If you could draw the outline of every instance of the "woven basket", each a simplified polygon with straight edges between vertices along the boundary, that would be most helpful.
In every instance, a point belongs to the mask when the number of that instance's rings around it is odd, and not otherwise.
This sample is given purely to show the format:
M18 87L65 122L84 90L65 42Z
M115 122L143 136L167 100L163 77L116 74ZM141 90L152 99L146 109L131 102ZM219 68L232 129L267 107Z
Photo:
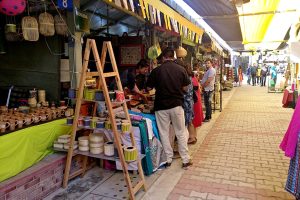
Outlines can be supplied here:
M17 28L15 24L6 24L5 29L5 37L7 41L19 41L20 39L20 37L18 33L17 32Z
M186 57L187 53L187 52L184 48L180 46L177 50L176 48L176 54L177 58L182 58Z
M54 18L55 26L55 30L58 35L61 35L66 36L67 34L67 26L65 17L62 17L58 15L57 14Z
M36 18L28 16L22 18L22 31L24 39L28 41L38 41L39 37L38 23L36 19Z
M39 30L40 34L44 35L45 36L53 36L55 34L54 21L53 16L50 14L46 12L45 13L41 13L39 16Z

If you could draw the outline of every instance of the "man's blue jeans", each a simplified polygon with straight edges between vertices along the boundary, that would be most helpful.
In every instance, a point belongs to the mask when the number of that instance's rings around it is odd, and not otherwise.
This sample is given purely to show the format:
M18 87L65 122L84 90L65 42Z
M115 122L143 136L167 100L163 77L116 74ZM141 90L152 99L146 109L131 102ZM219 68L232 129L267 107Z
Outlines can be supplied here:
M206 115L205 119L211 119L212 109L212 105L211 107L212 101L212 91L204 91L204 102L206 110Z

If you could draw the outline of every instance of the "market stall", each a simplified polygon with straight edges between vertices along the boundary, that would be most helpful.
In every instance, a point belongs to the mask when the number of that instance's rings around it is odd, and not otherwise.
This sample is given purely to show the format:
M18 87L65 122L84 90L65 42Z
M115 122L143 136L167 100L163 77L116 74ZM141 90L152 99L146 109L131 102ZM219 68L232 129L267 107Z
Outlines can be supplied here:
M61 125L66 121L63 119L61 119L28 128L23 129L6 135L0 136L0 149L1 153L0 160L0 182L12 177L25 170L35 164L41 160L46 156L54 152L52 148L53 143L57 138L59 136L70 132L70 127L66 127Z
M165 154L161 144L153 108L155 96L155 91L146 92L145 88L140 88L140 93L133 91L128 84L128 73L145 81L151 70L159 65L157 58L163 47L170 46L177 48L183 44L188 51L187 61L192 64L195 57L195 47L200 43L203 30L182 16L162 2L140 1L138 5L130 1L128 5L115 1L101 1L95 2L83 1L74 5L41 1L36 2L29 0L23 7L16 17L10 17L10 13L6 12L0 15L1 23L0 32L5 34L5 38L0 38L1 58L0 68L4 73L0 74L1 113L0 118L0 135L1 151L6 153L0 155L0 182L5 181L38 163L49 154L60 152L68 152L66 168L61 160L55 171L65 172L64 187L70 179L85 172L89 162L99 163L107 169L113 169L123 170L126 175L129 170L139 170L139 174L150 175L166 163ZM92 38L99 50L109 43L109 49L107 59L101 53L101 62L106 66L102 83L94 77L100 77L97 56L93 50L94 56L82 58L83 51L89 43ZM150 59L147 71L143 73L137 66L142 59ZM122 134L120 142L116 138L116 131L133 134L133 138L128 134ZM83 77L81 70L83 62L88 69L87 75ZM72 175L74 167L83 166L83 170ZM75 155L83 159L75 164L71 161ZM53 178L56 185L61 184L62 176ZM121 104L128 105L130 117L127 109L118 110ZM219 96L216 92L215 103L219 104ZM139 164L139 155L142 163L142 172ZM136 151L129 151L131 147L135 148L136 141ZM117 146L121 142L127 148ZM28 191L35 188L26 185ZM40 16L38 20L30 15ZM30 181L36 181L33 174ZM107 87L102 87L105 80ZM121 87L130 89L122 91ZM71 125L74 125L70 136ZM216 63L219 67L222 63Z

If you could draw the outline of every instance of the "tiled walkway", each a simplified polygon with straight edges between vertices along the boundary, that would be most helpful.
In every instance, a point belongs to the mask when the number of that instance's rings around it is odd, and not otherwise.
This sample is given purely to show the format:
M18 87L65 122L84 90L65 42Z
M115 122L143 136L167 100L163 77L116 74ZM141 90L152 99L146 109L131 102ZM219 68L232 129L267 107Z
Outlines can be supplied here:
M282 94L267 93L266 88L248 86L244 86L237 89L227 106L223 111L208 134L203 143L193 155L194 166L186 170L171 193L168 198L169 200L200 199L224 200L243 199L294 199L291 195L284 191L284 187L286 179L289 161L278 148L280 142L286 130L293 111L292 109L281 108L281 104Z

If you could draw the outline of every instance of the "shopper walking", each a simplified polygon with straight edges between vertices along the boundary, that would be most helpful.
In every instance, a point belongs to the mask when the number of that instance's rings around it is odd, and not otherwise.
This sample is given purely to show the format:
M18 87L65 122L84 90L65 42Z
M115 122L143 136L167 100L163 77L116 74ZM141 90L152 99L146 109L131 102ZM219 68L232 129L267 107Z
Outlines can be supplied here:
M243 67L239 66L238 71L239 85L240 87L242 85L243 77L243 73L242 68Z
M276 85L277 79L277 71L276 66L272 66L270 72L271 80L273 80L275 85Z
M169 130L170 124L171 122L177 139L178 145L178 150L180 155L182 159L182 167L185 168L192 165L189 154L186 138L186 133L184 113L183 107L184 95L185 91L187 91L187 87L190 83L190 80L184 68L174 62L174 50L171 48L167 48L162 52L163 61L162 65L154 69L151 73L147 82L148 89L156 88L154 107L157 123L159 130L160 136L164 150L167 156L167 166L171 166L173 155L173 150L170 143L169 136Z
M246 72L247 77L247 81L248 85L251 85L251 68L249 65Z
M265 86L266 80L266 78L268 70L265 64L264 64L261 70L261 86Z
M258 80L256 82L258 86L261 82L261 69L259 65L257 68L256 79Z
M205 73L201 82L201 84L204 89L204 101L206 110L206 114L204 122L209 122L211 118L212 111L211 104L212 94L214 90L214 85L215 81L216 71L213 67L212 65L212 61L209 59L207 59L206 62L206 66L207 70Z
M253 65L251 67L251 71L250 69L251 72L252 86L255 86L256 84L256 67L257 66Z

